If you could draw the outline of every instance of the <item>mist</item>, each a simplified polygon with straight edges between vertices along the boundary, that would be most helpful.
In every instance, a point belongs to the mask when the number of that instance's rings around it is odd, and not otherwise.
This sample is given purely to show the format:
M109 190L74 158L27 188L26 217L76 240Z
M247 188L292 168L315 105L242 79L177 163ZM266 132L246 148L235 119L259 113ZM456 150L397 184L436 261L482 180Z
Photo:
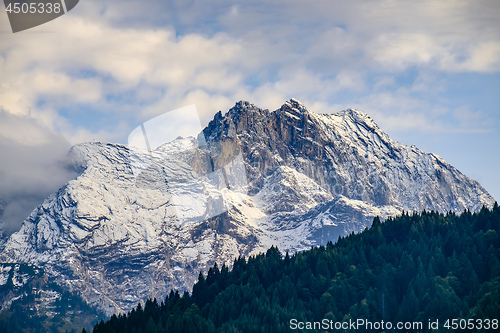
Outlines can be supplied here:
M56 191L71 179L76 177L76 172L72 169L72 164L68 157L68 152L71 147L70 143L60 136L54 133L29 117L19 116L0 111L0 232L3 236L7 236L18 230L25 219L47 196Z

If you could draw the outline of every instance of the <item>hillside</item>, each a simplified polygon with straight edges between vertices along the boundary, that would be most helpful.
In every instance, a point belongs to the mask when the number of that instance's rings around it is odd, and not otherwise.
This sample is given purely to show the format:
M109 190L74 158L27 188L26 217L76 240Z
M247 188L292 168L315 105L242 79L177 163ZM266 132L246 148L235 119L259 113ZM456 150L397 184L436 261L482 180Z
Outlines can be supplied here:
M450 332L446 325L454 325L451 319L465 319L467 324L481 332L498 330L500 307L500 209L496 203L492 211L485 208L473 214L467 211L460 215L425 212L421 214L407 214L382 222L376 217L370 229L342 238L338 242L283 257L276 247L272 247L264 254L237 259L230 271L224 264L220 269L216 264L205 274L200 274L191 294L173 292L163 301L150 300L125 315L114 316L106 323L102 322L94 328L94 333L116 332L285 332L316 322L327 325L364 319L364 325L357 327L358 331L383 331L370 328L366 323L384 322L396 326L398 322L414 324L407 332L430 331L427 323L438 321L439 330L433 328L432 332ZM313 331L345 331L323 326Z

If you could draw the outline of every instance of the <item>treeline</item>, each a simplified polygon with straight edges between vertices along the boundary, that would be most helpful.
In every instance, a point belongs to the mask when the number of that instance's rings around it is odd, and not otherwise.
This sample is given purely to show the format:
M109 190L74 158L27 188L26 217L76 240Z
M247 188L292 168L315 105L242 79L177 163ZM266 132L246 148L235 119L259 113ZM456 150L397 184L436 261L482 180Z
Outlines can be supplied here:
M0 264L4 267L11 266L6 283L0 286L0 298L4 303L5 309L0 312L0 333L22 333L26 332L35 333L55 333L80 332L82 326L93 325L99 321L95 318L104 318L103 314L92 308L82 299L78 296L62 289L59 285L50 281L41 268L23 264ZM27 283L14 282L14 266L18 266L18 279L28 279ZM42 301L41 298L49 296L56 298L52 302ZM6 300L14 298L13 295L18 295L9 306L5 306Z
M93 333L232 332L290 332L292 323L320 322L325 319L331 323L362 319L373 322L424 322L422 331L428 331L427 322L439 320L440 329L432 332L451 330L442 327L448 319L471 319L472 331L487 332L484 320L489 319L489 331L495 331L492 319L500 319L500 209L496 203L491 211L485 208L474 214L467 211L459 215L451 213L445 215L433 212L403 215L381 223L376 217L371 227L363 232L342 238L335 244L331 243L289 256L283 256L274 246L264 254L235 260L231 271L224 265L220 268L215 264L206 275L200 274L191 294L173 292L163 301L150 300L125 315L113 315L109 321L96 324ZM331 330L319 329L314 331L322 332Z

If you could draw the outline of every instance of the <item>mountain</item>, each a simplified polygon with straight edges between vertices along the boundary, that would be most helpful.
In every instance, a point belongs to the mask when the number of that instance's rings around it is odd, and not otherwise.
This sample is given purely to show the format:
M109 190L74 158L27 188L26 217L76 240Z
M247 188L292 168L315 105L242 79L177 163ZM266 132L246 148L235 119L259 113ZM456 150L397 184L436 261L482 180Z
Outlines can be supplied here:
M178 138L148 151L125 145L104 143L86 143L75 146L71 151L80 175L50 196L25 220L20 230L9 237L0 255L0 262L29 264L42 268L46 275L64 289L77 294L90 304L108 315L129 310L148 297L163 299L171 289L190 290L201 271L206 271L214 262L232 264L234 258L259 253L274 245L293 252L335 240L340 236L361 231L371 224L374 216L385 218L406 211L432 210L442 212L476 211L484 205L491 208L494 200L477 182L468 178L438 156L391 140L366 113L351 109L334 114L316 114L293 98L276 111L271 112L246 102L239 102L224 115L220 111L198 137Z
M318 332L345 332L351 330L358 332L436 332L459 327L459 321L449 318L464 318L462 325L466 322L478 332L485 332L484 324L497 330L500 308L500 210L497 204L492 210L483 209L478 213L449 214L445 215L432 212L406 214L384 221L374 220L372 227L358 234L346 236L339 241L284 257L276 248L272 247L264 254L235 260L232 270L214 265L205 276L201 274L191 294L180 295L173 292L162 301L150 300L127 315L113 316L107 323L101 322L94 327L93 333L118 332L228 332L289 332L296 329Z

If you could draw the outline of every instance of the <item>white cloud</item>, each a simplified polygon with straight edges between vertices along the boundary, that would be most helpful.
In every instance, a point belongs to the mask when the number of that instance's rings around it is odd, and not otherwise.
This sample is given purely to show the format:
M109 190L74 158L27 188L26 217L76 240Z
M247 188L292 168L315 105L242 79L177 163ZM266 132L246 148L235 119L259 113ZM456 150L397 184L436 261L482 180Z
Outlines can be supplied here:
M58 32L41 36L27 34L18 39L11 36L7 47L0 48L4 57L0 65L3 73L0 89L0 106L8 112L21 115L29 114L35 118L60 108L74 109L75 103L86 106L75 112L84 112L87 108L101 112L116 113L116 117L134 117L145 108L145 115L152 116L151 109L142 105L156 105L160 96L151 95L150 91L161 90L175 103L196 91L208 91L221 97L241 84L240 68L245 66L239 61L240 43L220 33L209 38L194 34L178 37L172 31L157 29L120 29L109 26L104 22L90 21L77 17L70 17L52 25ZM136 107L133 114L126 114L121 101L115 102L108 100L107 96L118 96L120 100L132 92L145 100L131 101ZM64 129L55 127L57 123L68 125L64 119L53 119L49 127L64 133L69 133ZM44 106L38 105L42 99ZM164 109L157 112L169 111Z
M373 40L371 44L368 48L375 61L381 64L386 68L401 71L411 66L418 65L424 65L430 63L438 53L441 53L438 47L430 37L424 34L409 34L392 33L382 35Z
M434 105L420 99L411 95L409 90L402 89L394 93L381 92L368 95L358 104L355 107L368 112L375 120L382 129L390 133L397 133L404 134L405 132L420 133L455 133L487 133L493 131L495 127L495 123L491 116L481 111L477 110L473 111L469 106L465 106L454 109L438 105Z
M373 56L374 60L389 70L403 71L412 66L429 66L443 71L456 72L495 72L500 70L500 41L488 41L456 46L456 45L444 43L431 35L427 34L417 34L389 33L381 36L372 41L368 50Z
M500 70L500 41L487 41L474 46L470 47L469 54L465 61L456 63L451 69L457 71L463 71L484 72L488 73L492 72L496 72Z
M102 132L102 128L73 128L70 132L55 125L68 126L68 121L56 115L62 107L78 112L88 109L125 118L133 125L186 103L212 103L211 109L226 107L229 103L247 97L253 102L263 101L265 107L291 97L335 105L334 97L345 92L359 94L380 90L379 102L395 86L394 76L416 66L420 71L485 72L499 71L500 47L497 22L491 20L492 14L483 10L488 7L497 8L495 3L480 1L475 5L459 0L446 2L423 1L418 3L351 1L320 1L313 5L299 1L228 4L223 1L162 4L146 0L141 6L129 1L88 2L77 10L33 31L49 29L55 33L9 35L0 46L2 78L0 90L0 105L6 111L45 119L45 124L57 131L67 133ZM374 83L367 83L368 76L386 73L385 80ZM431 86L421 80L415 91ZM167 16L166 24L154 26ZM146 17L154 24L149 25L142 18Z

